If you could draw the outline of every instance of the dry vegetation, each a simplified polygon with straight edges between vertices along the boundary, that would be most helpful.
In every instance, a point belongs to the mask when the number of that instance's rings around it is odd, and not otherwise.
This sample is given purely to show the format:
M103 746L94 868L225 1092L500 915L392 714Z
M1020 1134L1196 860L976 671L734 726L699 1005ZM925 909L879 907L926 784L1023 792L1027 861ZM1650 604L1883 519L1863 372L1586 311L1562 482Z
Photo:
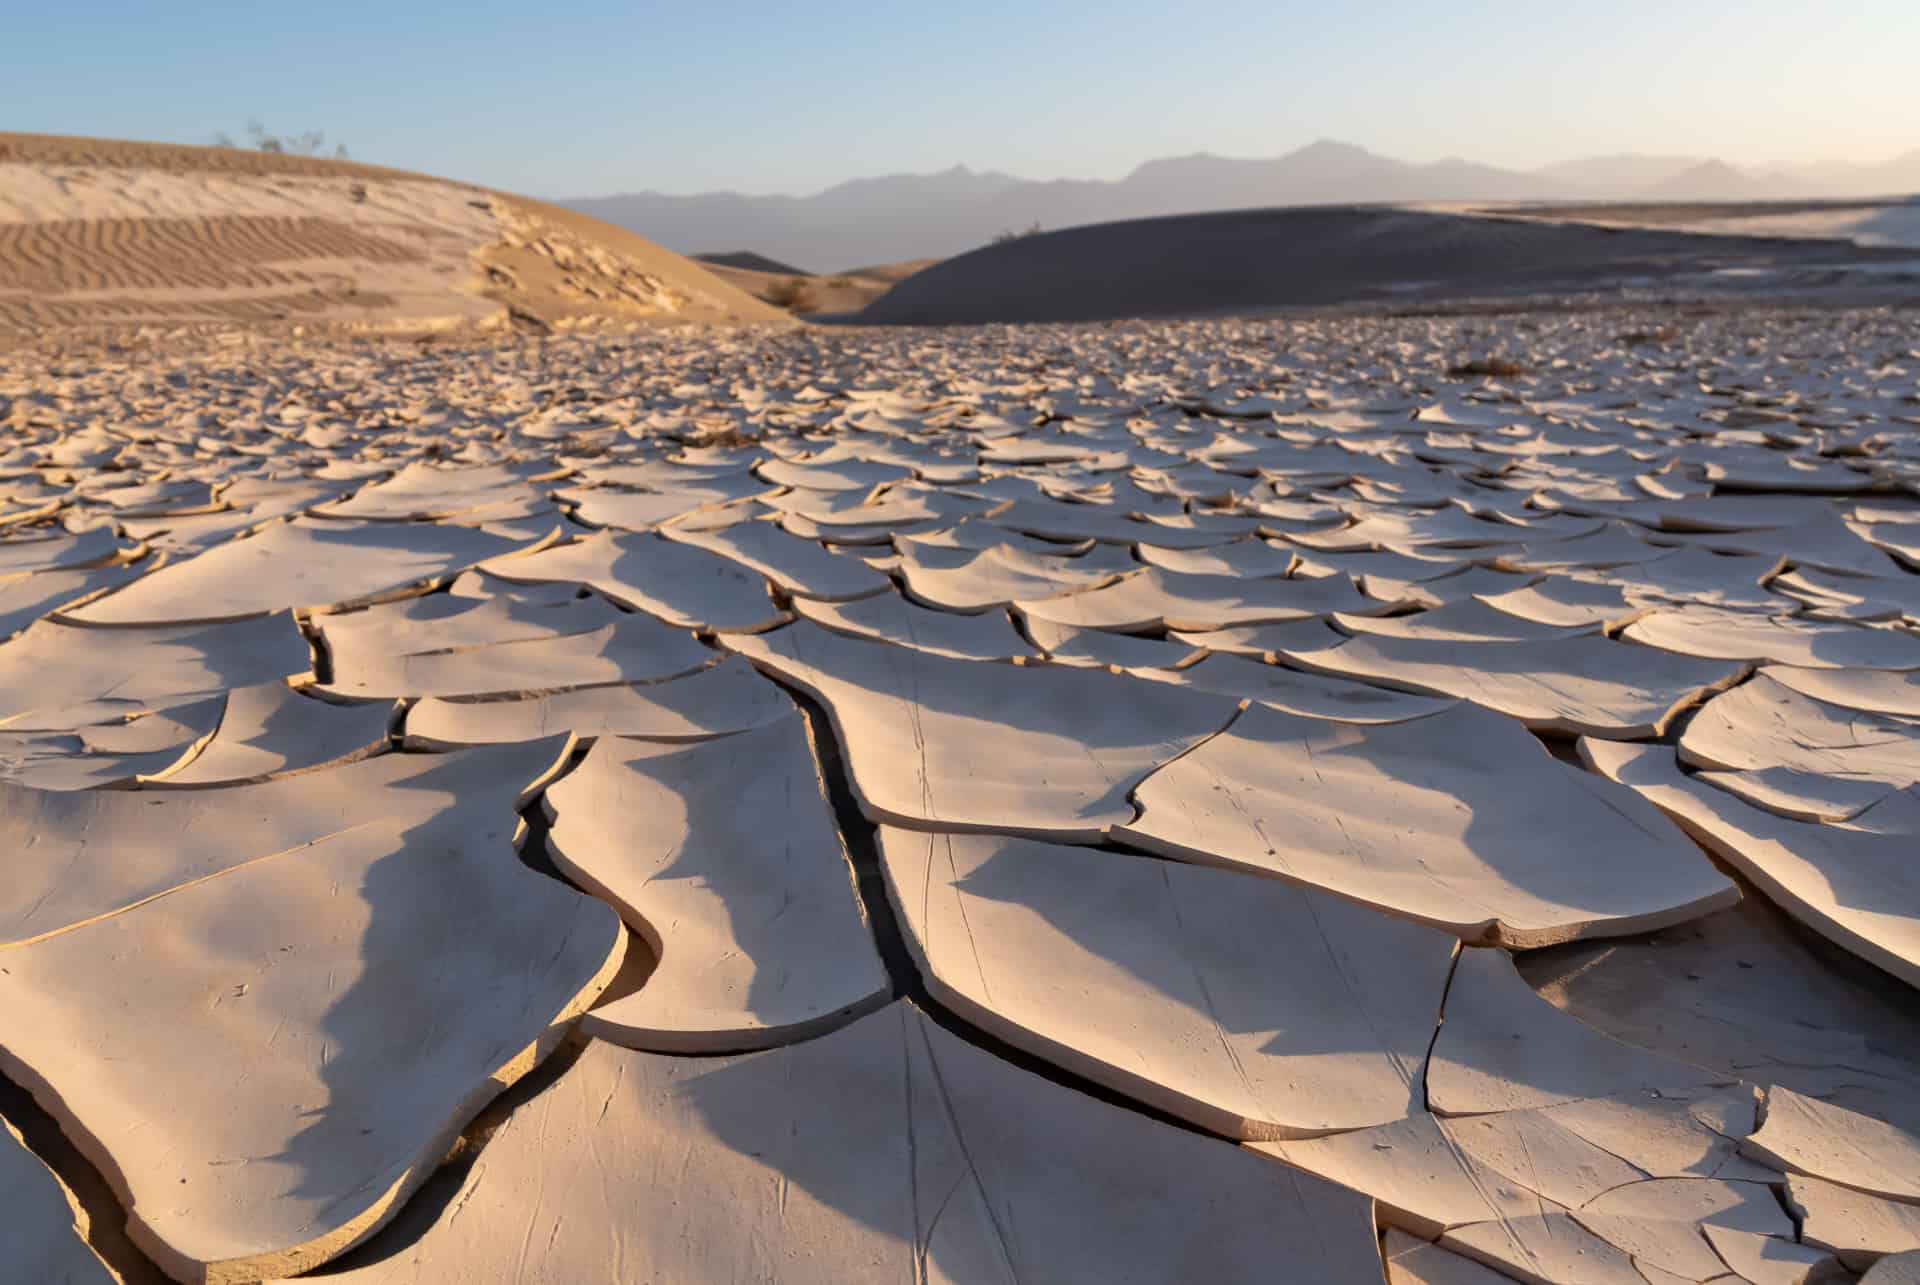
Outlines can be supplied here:
M767 287L764 298L768 302L797 314L802 314L813 310L810 304L811 293L808 282L805 278L793 276L776 280Z
M1517 377L1529 373L1529 368L1522 364L1505 358L1488 356L1454 364L1447 369L1448 376L1455 378L1489 377L1502 378Z

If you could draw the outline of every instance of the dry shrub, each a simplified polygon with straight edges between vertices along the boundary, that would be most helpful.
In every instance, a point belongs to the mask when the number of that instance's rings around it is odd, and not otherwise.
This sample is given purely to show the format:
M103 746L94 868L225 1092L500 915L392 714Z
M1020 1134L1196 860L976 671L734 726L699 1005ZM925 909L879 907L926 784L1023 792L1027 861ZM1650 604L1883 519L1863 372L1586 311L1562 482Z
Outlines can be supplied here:
M1447 375L1455 378L1478 377L1515 377L1529 373L1527 367L1515 361L1496 357L1486 357L1455 364L1447 369Z
M770 284L767 289L765 298L770 304L796 312L806 311L809 300L808 283L801 277L786 277Z

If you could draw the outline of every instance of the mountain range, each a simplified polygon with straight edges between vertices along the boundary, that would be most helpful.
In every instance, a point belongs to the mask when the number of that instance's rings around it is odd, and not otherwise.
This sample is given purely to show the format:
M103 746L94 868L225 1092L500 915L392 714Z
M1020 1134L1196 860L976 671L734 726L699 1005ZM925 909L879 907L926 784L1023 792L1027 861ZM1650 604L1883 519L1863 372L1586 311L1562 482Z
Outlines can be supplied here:
M1612 155L1573 160L1530 171L1503 169L1453 157L1426 164L1399 161L1350 144L1323 140L1276 158L1238 160L1204 153L1148 161L1118 180L1033 180L960 166L930 174L903 174L850 180L809 196L753 196L730 192L678 195L650 191L557 202L634 231L683 254L750 251L817 271L959 254L1008 233L1169 214L1279 205L1421 201L1641 200L1730 201L1900 195L1920 192L1920 148L1876 165L1829 163L1746 169L1698 156Z

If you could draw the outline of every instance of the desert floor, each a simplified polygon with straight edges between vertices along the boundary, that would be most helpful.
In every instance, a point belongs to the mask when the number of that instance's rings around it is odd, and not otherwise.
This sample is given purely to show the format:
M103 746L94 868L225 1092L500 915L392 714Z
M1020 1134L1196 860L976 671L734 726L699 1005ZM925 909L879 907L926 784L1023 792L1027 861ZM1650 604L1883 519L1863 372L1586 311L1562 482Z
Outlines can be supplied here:
M0 1273L14 1280L453 1282L1279 1281L1427 1284L1907 1281L1920 1240L1920 446L1920 333L1913 310L1784 308L1745 301L1448 315L1364 314L937 330L777 325L410 337L131 324L110 335L17 334L0 352L0 813L12 875L0 883ZM459 260L506 215L395 183L368 196L388 224L430 216ZM180 283L67 281L139 311ZM331 227L374 218L348 192Z

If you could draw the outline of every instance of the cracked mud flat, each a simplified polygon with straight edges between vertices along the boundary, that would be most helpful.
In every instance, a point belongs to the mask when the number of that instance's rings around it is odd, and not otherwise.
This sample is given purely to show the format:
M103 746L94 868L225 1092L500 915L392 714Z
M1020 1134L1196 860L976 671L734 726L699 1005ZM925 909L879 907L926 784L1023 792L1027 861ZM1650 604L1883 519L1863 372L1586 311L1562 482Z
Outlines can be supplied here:
M12 865L0 898L0 1246L8 1278L71 1281L1249 1281L1666 1285L1907 1279L1920 1237L1920 454L1920 331L1911 312L1739 307L1440 317L1369 316L939 331L709 329L440 342L158 331L22 342L0 354L0 814ZM1525 367L1499 379L1448 373L1490 355Z

